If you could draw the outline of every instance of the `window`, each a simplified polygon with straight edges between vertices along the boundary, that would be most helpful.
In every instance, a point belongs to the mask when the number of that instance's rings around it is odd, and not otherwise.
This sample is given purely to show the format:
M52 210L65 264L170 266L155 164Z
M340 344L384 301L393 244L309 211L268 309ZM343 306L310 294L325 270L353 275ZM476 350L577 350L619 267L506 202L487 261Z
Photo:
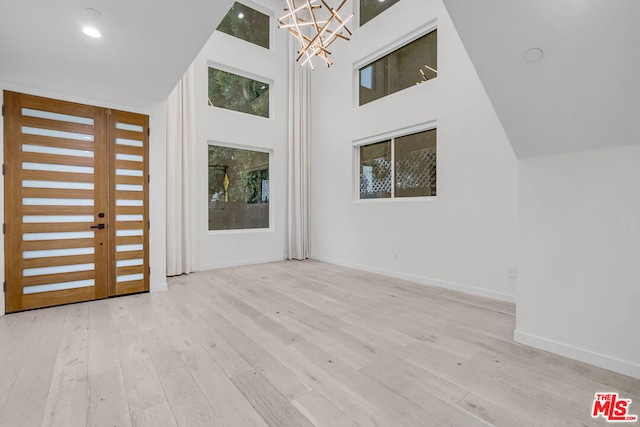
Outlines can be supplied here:
M264 228L269 228L269 153L213 145L209 145L208 160L208 172L209 188L208 195L209 217L209 230L253 229Z
M359 147L360 187L360 199L404 197L415 197L436 196L436 129L429 130L395 138Z
M270 24L270 20L269 16L256 10L237 2L235 2L217 28L217 30L257 45L269 49Z
M360 27L366 23L390 7L398 2L400 0L360 0L359 12L360 16Z
M434 30L412 42L377 60L364 66L359 69L359 105L363 105L388 95L424 82L437 77L437 30Z
M269 117L269 84L211 67L209 67L208 84L209 88L208 93L208 102L210 106L218 107L235 111L256 115L262 117Z

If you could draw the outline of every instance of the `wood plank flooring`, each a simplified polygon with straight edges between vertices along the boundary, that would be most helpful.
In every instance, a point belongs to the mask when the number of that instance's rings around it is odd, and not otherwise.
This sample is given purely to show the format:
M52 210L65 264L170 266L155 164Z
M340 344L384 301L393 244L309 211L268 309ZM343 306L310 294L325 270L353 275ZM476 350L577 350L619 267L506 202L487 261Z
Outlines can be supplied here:
M0 319L0 426L331 426L607 426L607 421L590 417L595 392L614 392L633 400L630 413L640 415L640 381L512 342L515 309L513 305L313 261L292 261L217 270L169 279L169 292L138 295L11 314Z

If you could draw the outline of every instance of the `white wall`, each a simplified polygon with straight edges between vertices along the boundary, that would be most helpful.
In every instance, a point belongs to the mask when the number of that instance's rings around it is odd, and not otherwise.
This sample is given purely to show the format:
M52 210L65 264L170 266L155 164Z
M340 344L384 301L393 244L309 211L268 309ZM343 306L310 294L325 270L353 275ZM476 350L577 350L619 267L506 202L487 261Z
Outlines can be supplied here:
M271 44L272 48L268 50L220 32L214 32L195 60L197 149L196 182L198 199L192 208L197 210L197 229L194 236L197 240L197 266L201 270L233 265L238 265L285 259L285 237L287 166L287 94L288 86L287 63L287 33L278 29L272 18ZM270 173L271 189L270 198L271 228L267 230L208 231L208 143L217 143L251 149L270 150L272 154ZM208 65L219 66L229 71L270 83L272 113L269 119L207 106ZM262 0L255 2L242 2L249 6L278 18L283 4L277 0Z
M167 286L166 275L166 208L166 181L165 177L166 139L166 107L164 102L144 108L137 108L110 103L105 103L94 99L77 97L19 86L10 83L0 82L0 97L5 89L6 90L97 106L134 112L149 115L151 133L150 137L149 166L151 181L149 188L150 219L152 226L150 233L150 264L151 268L150 283L151 292L165 290ZM4 234L0 238L0 274L4 281ZM0 214L4 223L4 176L0 183ZM0 120L0 157L4 152L4 135L3 128L4 120ZM4 292L0 292L0 315L4 315Z
M517 163L509 143L459 38L440 0L402 0L356 31L351 42L337 41L332 47L334 64L329 70L318 66L312 74L312 98L313 112L311 157L312 257L509 301L515 300L515 279L508 278L507 267L517 265ZM436 200L396 200L356 201L353 188L356 184L353 141L409 127L433 120L437 121L438 179ZM438 78L360 107L355 106L354 64L415 30L425 28L435 19L438 27Z
M640 215L640 146L623 147L525 159L520 160L519 214L520 248L516 339L521 342L629 375L640 379L640 341L637 336L640 323Z

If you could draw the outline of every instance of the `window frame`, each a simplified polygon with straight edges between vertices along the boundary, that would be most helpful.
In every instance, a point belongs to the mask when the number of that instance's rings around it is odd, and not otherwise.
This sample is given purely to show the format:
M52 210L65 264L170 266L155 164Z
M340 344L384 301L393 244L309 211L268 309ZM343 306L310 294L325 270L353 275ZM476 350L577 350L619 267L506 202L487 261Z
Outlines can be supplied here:
M438 29L438 22L436 18L384 46L361 58L352 64L352 102L354 108L364 108L380 100L403 92L412 88L410 87L387 95L362 105L359 102L359 75L360 69L370 64L416 40L424 36L433 31ZM440 64L440 51L438 48L437 52L438 64ZM425 86L421 84L416 86Z
M399 197L395 196L395 140L402 137L431 130L437 130L438 128L436 119L416 125L398 129L388 132L371 136L356 140L352 142L353 164L353 202L358 203L393 203L405 201L436 201L439 193L438 188L439 188L438 181L436 181L436 196L421 196ZM391 140L391 195L387 198L360 198L360 147ZM437 153L436 158L436 170L438 169L440 161L440 157ZM436 141L436 151L438 146Z
M275 231L274 210L275 203L274 180L273 169L275 150L271 148L245 144L231 143L215 140L207 140L207 161L206 163L207 187L206 191L208 196L209 182L208 177L209 170L208 155L210 146L217 146L227 148L252 151L262 153L267 153L269 157L268 168L269 166L269 228L254 228L236 229L214 230L209 230L209 203L207 200L205 213L206 221L205 220L207 235L223 235L234 234L257 233L272 233Z
M234 0L234 1L252 9L269 17L269 47L267 48L248 41L235 36L216 29L214 31L215 33L222 34L226 37L237 40L241 43L256 47L262 51L274 52L275 50L274 36L276 35L276 19L275 11L268 8L262 5L249 0Z
M251 117L263 120L275 120L274 91L275 83L274 79L269 78L217 62L207 61L207 66L206 70L207 76L207 80L205 105L209 108L219 111L224 111L236 114L241 114L245 117ZM253 114L215 106L209 105L209 85L208 78L209 68L214 68L229 73L235 74L242 77L268 84L269 86L269 116L265 117Z

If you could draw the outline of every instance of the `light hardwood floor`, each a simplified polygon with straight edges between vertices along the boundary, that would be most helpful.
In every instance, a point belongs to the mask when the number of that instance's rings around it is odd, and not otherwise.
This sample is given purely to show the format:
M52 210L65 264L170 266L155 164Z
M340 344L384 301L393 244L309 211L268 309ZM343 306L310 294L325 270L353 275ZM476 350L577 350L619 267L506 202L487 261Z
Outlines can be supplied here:
M503 303L313 261L295 261L217 270L169 279L169 292L131 296L7 315L0 320L0 426L265 426L478 426L547 426L608 425L602 418L591 419L591 408L595 392L616 392L632 400L631 413L640 415L640 381L513 343L514 305Z

